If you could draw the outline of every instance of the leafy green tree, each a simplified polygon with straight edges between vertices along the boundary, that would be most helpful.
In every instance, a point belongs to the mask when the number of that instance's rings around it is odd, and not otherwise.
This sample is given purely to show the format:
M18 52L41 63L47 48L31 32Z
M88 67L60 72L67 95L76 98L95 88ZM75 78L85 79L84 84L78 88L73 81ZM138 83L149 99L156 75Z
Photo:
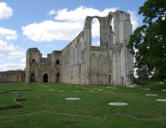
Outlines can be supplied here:
M131 52L134 56L136 61L134 66L138 69L137 72L139 78L144 79L149 78L150 75L151 77L155 79L162 80L166 78L166 0L148 0L143 4L145 5L141 6L138 13L143 15L144 17L143 21L143 25L137 28L131 36L130 39L128 47L130 48Z

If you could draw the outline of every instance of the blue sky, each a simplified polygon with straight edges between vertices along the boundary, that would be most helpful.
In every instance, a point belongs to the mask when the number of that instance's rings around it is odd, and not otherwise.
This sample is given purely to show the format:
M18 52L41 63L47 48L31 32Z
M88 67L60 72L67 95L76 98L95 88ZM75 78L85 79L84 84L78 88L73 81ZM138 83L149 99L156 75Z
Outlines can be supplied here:
M137 14L140 6L142 6L145 0L4 0L0 1L0 71L19 69L25 69L25 60L26 50L31 47L37 47L45 57L49 53L50 53L54 50L60 50L62 49L79 34L83 27L84 20L87 15L93 15L106 16L109 11L122 10L131 13L131 19L134 29L140 25L141 25L142 17ZM98 38L97 29L94 28L93 38ZM97 22L95 22L93 26L97 26Z

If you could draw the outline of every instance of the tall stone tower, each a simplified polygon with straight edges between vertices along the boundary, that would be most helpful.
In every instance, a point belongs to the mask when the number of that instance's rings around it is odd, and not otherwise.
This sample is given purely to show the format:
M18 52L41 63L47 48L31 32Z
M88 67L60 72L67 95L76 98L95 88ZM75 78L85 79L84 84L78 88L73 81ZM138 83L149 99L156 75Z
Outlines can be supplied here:
M60 65L61 61L60 59L61 51L54 51L50 54L47 55L47 57L42 57L42 55L38 49L36 48L31 48L27 50L26 61L26 81L27 83L32 82L59 82L60 78Z
M41 63L40 62L40 59L41 55L39 50L36 48L30 48L27 50L26 57L26 82L29 82L27 83L31 82L35 81L35 80L37 76L36 76L38 71L37 70L37 64Z
M129 38L132 33L132 26L130 20L130 15L127 13L121 11L117 11L114 13L112 13L113 19L112 18L114 26L113 31L114 31L113 36L114 38L113 43L114 41L113 50L113 68L112 74L113 72L113 81L111 81L115 84L125 85L129 85L132 84L133 65L133 58L131 54L130 53L129 49L127 48L127 44L129 40Z
M129 51L128 47L127 49L127 44L129 40L129 38L132 33L132 27L130 19L130 15L127 13L119 10L115 12L110 12L106 17L92 16L88 17L86 21L84 22L88 22L90 25L88 26L88 30L91 31L91 23L94 18L97 18L100 24L100 46L92 46L91 41L89 41L90 52L89 56L90 64L90 84L105 84L124 85L128 85L132 84L133 68L133 58ZM90 36L87 36L87 38L92 39L92 36L90 32Z

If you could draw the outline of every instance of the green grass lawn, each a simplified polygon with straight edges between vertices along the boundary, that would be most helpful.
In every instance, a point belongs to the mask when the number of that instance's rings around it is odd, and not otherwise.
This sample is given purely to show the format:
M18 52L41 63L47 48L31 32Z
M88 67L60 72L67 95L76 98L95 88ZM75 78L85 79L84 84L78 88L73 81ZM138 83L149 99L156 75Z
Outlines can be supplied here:
M33 83L29 85L25 85L24 83L6 84L0 84L0 91L9 90L17 90L32 89L32 91L22 92L18 97L25 97L28 99L20 102L24 105L23 108L6 110L0 110L0 128L166 128L166 102L157 102L156 99L166 99L166 92L160 90L166 89L166 84L159 84L159 82L151 82L146 85L135 88L129 88L120 86L111 88L107 88L106 86L81 86L68 84L58 83ZM16 96L16 94L0 94L0 106L8 106L14 104L13 100ZM110 102L124 102L128 103L128 106L109 106L108 103ZM81 99L77 101L68 101L64 99L68 97L76 97ZM148 97L144 94L156 94L159 96L153 97ZM148 88L151 90L145 90L142 88Z

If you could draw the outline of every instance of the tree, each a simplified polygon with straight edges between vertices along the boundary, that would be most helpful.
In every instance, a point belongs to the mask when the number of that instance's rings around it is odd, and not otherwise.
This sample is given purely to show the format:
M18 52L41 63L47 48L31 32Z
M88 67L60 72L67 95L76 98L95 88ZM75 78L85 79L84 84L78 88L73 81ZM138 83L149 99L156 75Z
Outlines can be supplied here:
M139 8L139 12L138 13L143 15L144 17L143 21L143 25L137 28L131 36L130 39L128 47L131 51L135 58L135 66L138 70L137 71L139 78L145 79L150 77L150 76L155 79L162 80L166 78L166 0L147 0L144 4L144 5Z

